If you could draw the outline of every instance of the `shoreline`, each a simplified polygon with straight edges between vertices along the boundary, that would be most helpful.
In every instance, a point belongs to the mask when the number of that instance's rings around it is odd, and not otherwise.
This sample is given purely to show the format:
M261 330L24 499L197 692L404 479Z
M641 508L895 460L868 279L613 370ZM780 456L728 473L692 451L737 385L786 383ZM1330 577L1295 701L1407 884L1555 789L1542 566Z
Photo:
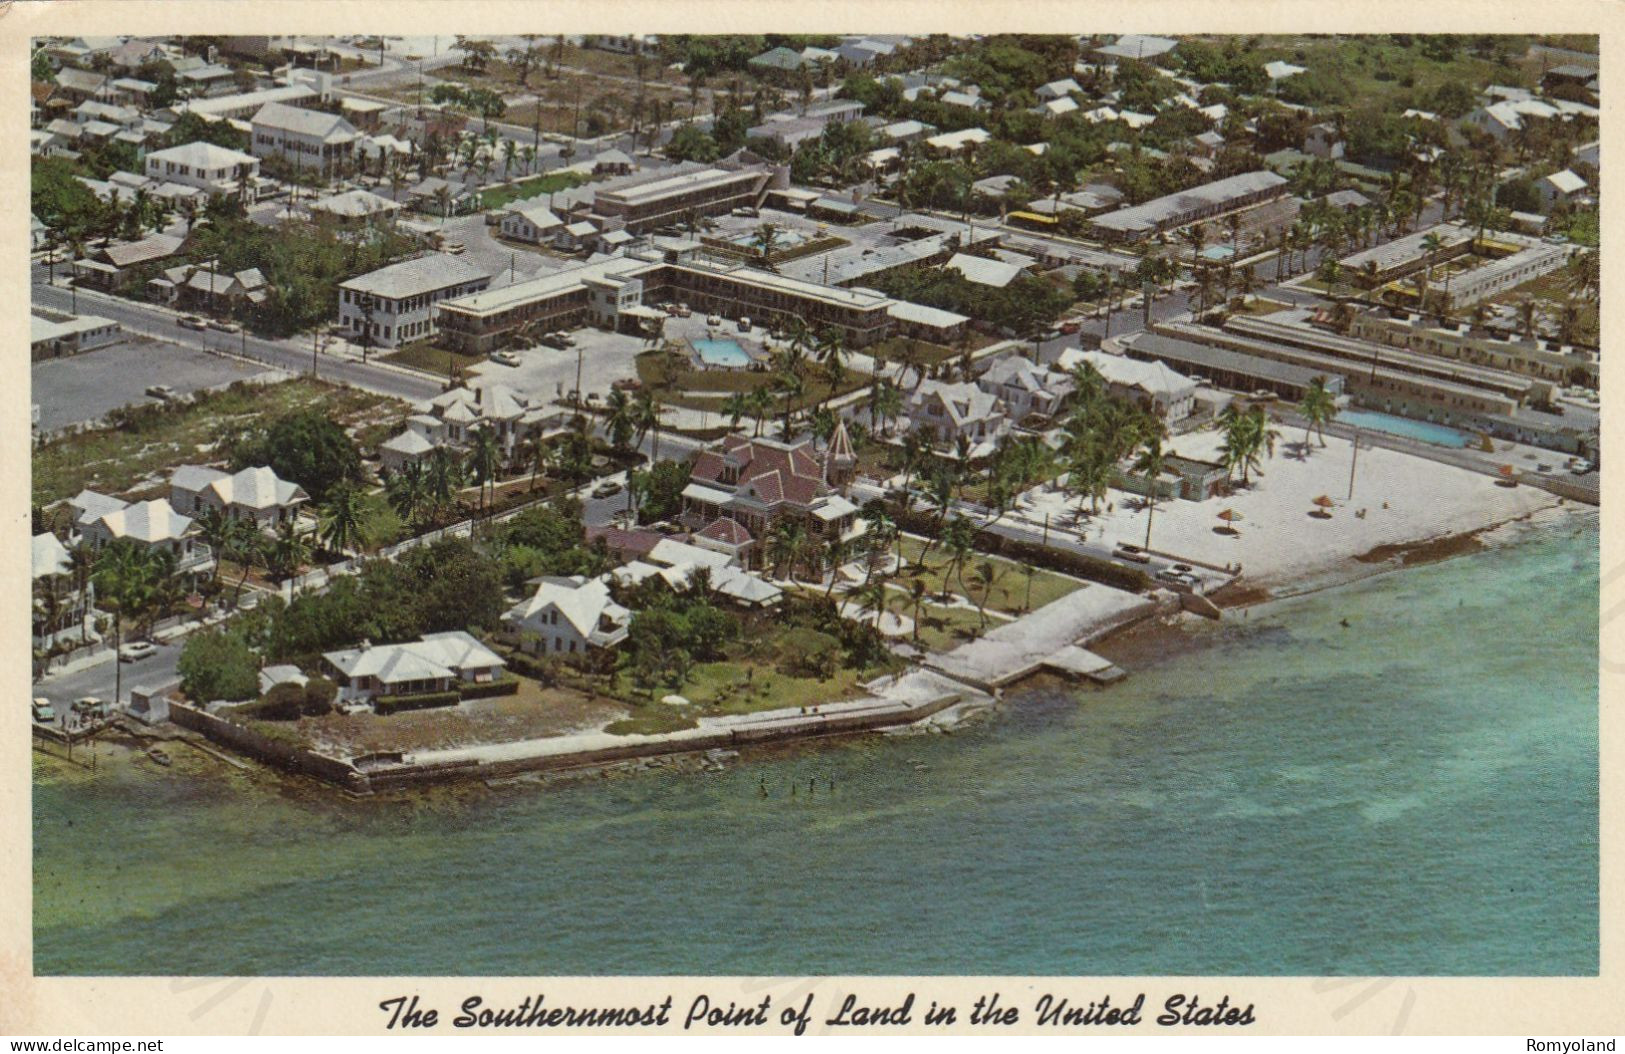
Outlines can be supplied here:
M112 748L106 764L146 764L163 774L146 756L150 744L183 743L197 753L196 762L178 767L178 773L262 776L300 786L315 783L346 798L391 800L420 795L426 790L483 784L488 788L594 778L658 768L707 772L739 758L802 752L818 742L871 736L947 733L993 713L1009 695L1026 694L1036 684L1060 684L1079 692L1089 681L1036 664L989 693L927 663L858 698L821 707L812 714L775 710L662 736L613 736L591 733L435 752L460 757L431 759L421 771L416 763L395 774L372 772L350 787L234 748L192 729L149 729L124 723L104 734L102 748ZM1555 501L1516 516L1406 542L1384 543L1352 556L1341 556L1287 582L1233 580L1208 596L1222 612L1235 611L1330 590L1368 579L1516 543L1516 535L1502 543L1494 537L1525 525L1573 521L1591 509ZM1179 607L1157 606L1127 621L1109 619L1081 634L1091 650L1132 672L1153 664L1171 648L1190 646L1193 615ZM931 699L888 698L887 691L909 676L951 683L953 692L938 690ZM38 751L61 765L67 760L53 751ZM1036 612L1008 624L1018 628ZM987 638L978 638L953 650L971 647Z

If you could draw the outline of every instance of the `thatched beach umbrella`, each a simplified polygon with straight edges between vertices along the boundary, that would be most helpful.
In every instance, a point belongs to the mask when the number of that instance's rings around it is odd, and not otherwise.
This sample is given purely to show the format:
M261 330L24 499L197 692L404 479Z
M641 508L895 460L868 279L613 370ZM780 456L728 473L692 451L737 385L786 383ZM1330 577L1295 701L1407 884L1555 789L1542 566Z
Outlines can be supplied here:
M1517 472L1514 466L1510 464L1502 464L1499 468L1499 473L1502 478L1500 482L1505 486L1516 486L1517 482L1516 477Z
M1324 494L1313 499L1312 504L1318 507L1311 512L1312 516L1323 519L1332 517L1330 511L1336 504L1335 500Z
M1232 508L1227 508L1217 514L1218 518L1224 521L1230 533L1235 534L1240 534L1233 525L1243 520L1244 516L1238 511Z

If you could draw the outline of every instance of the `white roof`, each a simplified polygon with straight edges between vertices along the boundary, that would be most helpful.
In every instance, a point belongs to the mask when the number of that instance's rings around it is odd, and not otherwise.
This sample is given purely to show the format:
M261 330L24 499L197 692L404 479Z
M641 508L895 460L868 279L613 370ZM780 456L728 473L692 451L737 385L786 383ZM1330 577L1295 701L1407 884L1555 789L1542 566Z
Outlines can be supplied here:
M1005 288L1026 269L1021 265L1006 263L1002 261L986 259L957 252L945 265L949 269L957 271L968 280L977 284L998 288Z
M1273 80L1285 79L1308 71L1305 67L1295 65L1279 60L1275 60L1266 64L1264 68L1268 77Z
M1586 181L1571 170L1567 169L1545 176L1545 181L1562 193L1573 193L1585 188L1587 185Z
M667 538L662 538L650 551L647 558L652 563L673 567L687 563L697 564L714 569L724 567L732 562L732 558L724 554Z
M455 671L505 666L505 660L464 631L451 631L425 635L418 641L399 644L383 645L324 653L324 658L350 678L372 676L385 683L453 677Z
M1043 111L1052 116L1057 116L1079 110L1080 106L1070 95L1044 102L1041 107Z
M939 328L949 328L969 321L968 317L944 310L905 301L896 301L888 309L888 315L901 321Z
M936 135L927 139L926 143L934 148L946 150L958 150L969 144L983 144L991 139L990 133L979 127Z
M247 165L254 166L258 164L258 159L251 155L203 141L195 141L166 149L149 152L146 156L149 161L189 165L194 168L216 169Z
M1143 361L1096 350L1086 351L1069 348L1064 351L1057 361L1059 367L1069 370L1080 362L1089 362L1109 384L1141 389L1152 395L1174 396L1195 388L1195 381L1178 373L1160 361Z
M426 453L434 449L434 444L419 433L409 429L379 444L381 449L409 456L414 456Z
M265 466L249 467L232 474L201 466L182 465L171 476L171 487L201 493L206 491L225 505L236 505L253 509L264 509L296 504L307 500L308 496L297 484L280 479L272 468Z
M1123 34L1114 43L1096 49L1097 53L1128 58L1151 58L1165 53L1176 47L1178 42L1173 39L1159 36L1136 34Z
M510 609L503 617L504 621L522 624L533 622L540 613L554 608L583 636L590 636L607 614L613 621L630 613L611 599L608 586L601 578L579 582L552 580L543 581L533 596Z
M130 505L102 515L98 520L113 538L127 538L147 543L155 543L182 539L192 524L191 519L176 512L166 499L155 499Z
M361 218L383 213L393 213L402 207L395 202L370 191L359 188L326 197L312 203L309 209L345 218Z
M434 292L454 286L490 278L486 271L459 256L441 253L431 253L420 257L387 266L341 283L341 288L391 299L400 299Z
M270 127L297 134L315 137L325 141L343 141L357 139L360 133L342 116L287 105L281 102L270 102L257 111L251 119L251 125Z
M32 578L37 579L45 576L67 574L71 569L71 563L66 549L53 533L45 532L32 537Z

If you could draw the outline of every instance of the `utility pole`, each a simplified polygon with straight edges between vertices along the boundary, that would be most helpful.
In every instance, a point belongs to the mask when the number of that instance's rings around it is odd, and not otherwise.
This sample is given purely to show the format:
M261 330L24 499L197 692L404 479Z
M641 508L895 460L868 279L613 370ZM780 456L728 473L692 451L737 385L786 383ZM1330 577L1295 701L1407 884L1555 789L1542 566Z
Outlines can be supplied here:
M1355 470L1359 447L1360 431L1356 429L1353 439L1351 459L1351 464L1347 500L1352 500L1355 476Z

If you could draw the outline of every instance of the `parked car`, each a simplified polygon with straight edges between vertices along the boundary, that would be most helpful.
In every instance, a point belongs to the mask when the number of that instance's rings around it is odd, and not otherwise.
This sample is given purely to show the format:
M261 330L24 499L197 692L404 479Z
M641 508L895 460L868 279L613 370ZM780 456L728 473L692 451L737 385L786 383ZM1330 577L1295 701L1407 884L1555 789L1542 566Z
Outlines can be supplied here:
M207 329L207 323L201 317L193 315L186 315L179 319L178 324L183 328L199 331L203 331Z
M516 367L522 364L521 356L516 352L509 350L500 350L491 353L489 357L491 361L512 367Z
M637 391L641 389L642 385L640 380L636 378L622 378L612 382L612 388L625 391Z
M722 322L721 317L715 314L707 316L706 323L712 326L720 326Z
M133 662L150 657L159 651L156 645L148 641L136 641L124 645L119 648L119 662Z
M565 347L564 343L557 334L547 334L541 338L540 343L550 348L561 349Z
M685 303L678 303L676 312L678 317L687 318L692 316L692 309Z
M32 699L31 712L32 720L36 722L48 723L56 721L56 715L53 707L49 701L42 697L36 697Z
M208 328L221 332L230 333L234 334L240 332L240 325L230 320L211 320L208 324Z
M553 335L561 341L563 346L569 347L575 345L575 339L571 333L564 331L559 331Z
M1193 572L1193 568L1189 565L1184 563L1176 563L1172 565L1172 571L1189 574Z
M1168 568L1157 572L1154 577L1160 582L1187 587L1194 587L1199 581L1194 575L1177 571L1172 568Z
M623 490L623 486L618 482L612 481L608 481L595 488L592 492L593 498L605 498L612 497L618 494Z
M162 384L155 384L147 387L145 393L147 396L167 401L177 398L178 393L170 386Z
M1151 556L1140 546L1124 543L1119 543L1114 549L1113 555L1118 558L1144 564L1150 564Z
M466 246L462 242L454 241L442 242L441 251L448 254L457 255L461 254L466 251Z
M747 316L742 316L738 322L738 330L742 333L749 333L751 329L751 319Z
M73 703L71 708L73 713L87 719L105 718L111 716L111 709L107 702L97 697L92 696L80 698Z
M741 206L732 209L732 215L739 217L757 217L759 214L759 210L751 206Z
M1081 323L1077 321L1068 321L1061 324L1058 331L1063 335L1073 335L1078 333L1081 328Z

